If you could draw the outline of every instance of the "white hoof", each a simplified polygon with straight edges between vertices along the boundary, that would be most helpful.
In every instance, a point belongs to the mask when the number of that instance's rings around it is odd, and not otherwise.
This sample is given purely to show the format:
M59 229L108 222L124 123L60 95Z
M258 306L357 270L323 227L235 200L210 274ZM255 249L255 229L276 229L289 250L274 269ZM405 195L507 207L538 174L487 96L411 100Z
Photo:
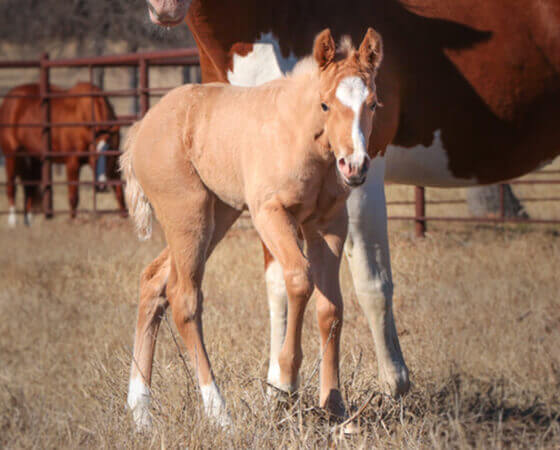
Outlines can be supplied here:
M152 421L151 414L148 408L142 405L139 405L132 410L133 418L136 427L136 431L140 433L147 432L151 431L152 427Z
M132 412L137 431L141 432L150 431L152 424L152 418L149 410L150 398L150 393L149 389L140 378L135 378L130 380L127 401L128 406Z
M300 379L299 373L295 384L289 384L281 382L280 368L278 362L271 360L270 363L267 377L267 381L269 385L274 386L268 388L269 393L279 390L287 394L291 394L297 391L299 387L301 379Z
M205 412L208 417L218 425L224 428L232 427L232 421L225 405L225 403L215 383L213 382L205 386L200 386Z
M8 226L12 228L13 228L16 226L17 220L16 211L14 206L11 206L9 209L8 222Z
M33 214L30 212L29 212L25 214L24 219L24 224L27 226L31 226L33 221Z

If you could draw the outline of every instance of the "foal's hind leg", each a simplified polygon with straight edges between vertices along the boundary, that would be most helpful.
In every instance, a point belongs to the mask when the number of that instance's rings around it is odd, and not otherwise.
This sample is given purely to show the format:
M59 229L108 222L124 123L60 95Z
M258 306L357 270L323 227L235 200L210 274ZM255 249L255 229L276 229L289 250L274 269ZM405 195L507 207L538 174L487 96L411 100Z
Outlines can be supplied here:
M195 368L200 387L206 413L221 425L228 425L230 421L224 402L215 383L203 338L202 319L202 305L203 297L201 289L204 267L214 232L214 196L200 183L199 189L192 185L196 182L191 178L188 195L170 195L166 197L165 207L158 211L158 216L166 218L162 223L171 253L171 271L167 291L167 295L172 311L174 321L187 349L192 364Z
M152 365L156 339L162 316L168 304L165 298L165 290L170 270L169 249L165 248L161 253L143 272L140 282L140 298L137 323L135 335L133 361L131 367L127 403L133 413L134 420L138 429L145 429L151 426L151 418L149 412L151 377L152 373Z

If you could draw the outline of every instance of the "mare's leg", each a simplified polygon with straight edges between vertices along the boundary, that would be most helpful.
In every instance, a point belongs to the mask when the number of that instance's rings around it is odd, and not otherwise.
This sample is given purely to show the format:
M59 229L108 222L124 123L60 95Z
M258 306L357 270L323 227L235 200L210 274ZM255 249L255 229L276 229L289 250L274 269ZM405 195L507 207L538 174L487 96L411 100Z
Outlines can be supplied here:
M339 378L339 352L343 315L343 303L339 280L339 272L341 259L348 226L348 220L345 207L328 225L325 229L321 230L304 228L304 234L308 247L308 256L310 261L316 289L316 299L317 317L321 340L320 393L320 405L336 416L343 417L347 414L340 391Z
M16 187L15 183L16 173L16 156L5 156L5 167L7 180L6 181L6 189L8 200L9 206L8 225L15 228L17 220L15 201Z
M69 206L70 204L71 217L74 218L76 217L76 212L79 199L79 186L76 184L79 180L79 172L80 168L78 159L73 157L69 157L66 163L67 181L71 184L68 184Z
M394 397L405 393L409 390L409 377L408 370L403 358L393 317L392 305L393 287L387 231L387 216L384 187L384 178L385 162L383 158L375 158L372 163L366 183L362 186L353 190L347 203L349 219L349 232L345 249L353 279L358 300L367 318L374 340L378 362L380 382Z
M149 413L150 393L153 357L157 335L162 316L168 304L164 294L170 270L169 248L165 248L160 254L143 272L140 281L140 297L135 335L133 359L131 367L127 403L133 413L133 417L138 429L145 429L151 426L151 418Z
M313 289L310 266L298 245L297 230L293 218L280 205L272 202L263 206L253 214L254 224L264 243L281 265L285 284L288 296L288 306L286 334L282 347L278 355L279 376L274 385L285 392L293 392L297 388L298 374L302 359L301 338L304 311Z

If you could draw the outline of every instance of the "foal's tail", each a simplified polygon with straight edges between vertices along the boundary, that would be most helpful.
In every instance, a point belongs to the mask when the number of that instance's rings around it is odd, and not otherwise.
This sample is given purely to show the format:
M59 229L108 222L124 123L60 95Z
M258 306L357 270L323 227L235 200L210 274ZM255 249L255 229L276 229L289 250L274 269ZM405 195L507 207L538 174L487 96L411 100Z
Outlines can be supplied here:
M152 217L153 213L151 205L134 173L132 162L132 154L136 135L141 121L134 123L128 132L124 145L124 152L120 158L120 170L124 175L126 183L125 194L129 212L129 215L133 218L138 235L140 240L146 240L150 238L152 233Z

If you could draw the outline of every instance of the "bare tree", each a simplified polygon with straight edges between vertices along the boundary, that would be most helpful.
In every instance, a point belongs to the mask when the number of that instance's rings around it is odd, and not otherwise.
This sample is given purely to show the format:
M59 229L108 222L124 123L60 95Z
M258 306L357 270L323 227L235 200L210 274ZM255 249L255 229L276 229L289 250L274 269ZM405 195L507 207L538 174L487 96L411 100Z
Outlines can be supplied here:
M92 46L96 53L103 52L108 41L126 41L130 48L159 48L192 46L194 42L186 26L175 27L169 30L164 30L151 24L147 16L147 7L139 0L1 0L0 5L0 40L26 46L40 52L46 42L73 40L77 42L80 50Z

